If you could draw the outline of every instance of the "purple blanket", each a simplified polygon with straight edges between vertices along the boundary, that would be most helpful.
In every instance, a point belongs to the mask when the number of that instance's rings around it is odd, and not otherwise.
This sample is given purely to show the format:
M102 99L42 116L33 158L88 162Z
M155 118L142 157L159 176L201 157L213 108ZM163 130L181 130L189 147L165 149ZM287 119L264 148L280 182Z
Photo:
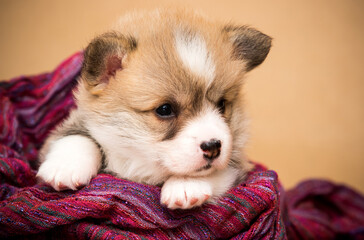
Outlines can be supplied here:
M285 192L280 186L277 175L274 171L270 171L257 164L244 183L232 189L215 204L206 204L202 207L191 210L169 210L159 204L160 188L119 179L107 174L101 174L92 180L89 186L77 191L56 192L49 186L37 183L35 179L37 153L48 133L64 118L74 106L72 93L82 62L82 53L77 53L61 64L54 72L30 77L20 77L0 84L0 238L43 239L215 239L364 239L364 197L352 190L326 181L314 180L304 182L291 191Z

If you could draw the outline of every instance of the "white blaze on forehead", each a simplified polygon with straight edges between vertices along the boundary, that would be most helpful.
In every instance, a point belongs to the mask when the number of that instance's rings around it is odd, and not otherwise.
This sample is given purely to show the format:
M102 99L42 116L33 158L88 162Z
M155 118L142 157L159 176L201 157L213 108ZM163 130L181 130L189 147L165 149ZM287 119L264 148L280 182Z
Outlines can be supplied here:
M214 80L215 74L215 65L211 56L207 48L206 43L204 39L197 35L190 35L184 34L180 32L177 32L175 37L176 49L179 56L183 63L190 71L199 76L206 78L210 82Z

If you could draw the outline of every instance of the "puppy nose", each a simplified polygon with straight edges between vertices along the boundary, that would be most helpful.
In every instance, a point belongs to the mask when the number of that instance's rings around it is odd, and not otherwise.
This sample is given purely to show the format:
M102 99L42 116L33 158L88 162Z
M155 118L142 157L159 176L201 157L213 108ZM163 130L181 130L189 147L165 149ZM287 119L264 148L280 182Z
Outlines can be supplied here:
M205 141L200 144L200 147L204 153L203 155L206 160L210 162L211 162L220 155L221 147L221 141L216 139L210 139L209 141Z

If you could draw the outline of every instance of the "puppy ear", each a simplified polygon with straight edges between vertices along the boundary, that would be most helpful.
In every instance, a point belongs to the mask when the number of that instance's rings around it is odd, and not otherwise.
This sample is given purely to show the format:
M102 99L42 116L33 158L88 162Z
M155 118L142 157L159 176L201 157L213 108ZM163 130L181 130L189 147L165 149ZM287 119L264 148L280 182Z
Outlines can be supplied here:
M272 38L268 36L253 28L246 26L227 26L223 28L223 32L227 34L229 41L231 41L233 45L233 57L237 59L242 60L246 62L246 70L249 71L259 65L264 61L270 50Z
M132 37L126 37L120 34L114 32L110 32L101 35L92 40L84 52L84 59L82 71L81 76L85 79L89 86L93 88L97 92L105 87L108 83L110 78L114 76L119 69L120 71L123 67L123 61L125 58L126 54L132 51L136 48L136 40Z

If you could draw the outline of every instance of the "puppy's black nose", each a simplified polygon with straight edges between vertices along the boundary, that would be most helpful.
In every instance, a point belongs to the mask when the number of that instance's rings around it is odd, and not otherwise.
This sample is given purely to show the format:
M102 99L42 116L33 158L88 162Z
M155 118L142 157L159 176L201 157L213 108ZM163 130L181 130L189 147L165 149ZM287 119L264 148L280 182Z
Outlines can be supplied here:
M209 162L211 162L220 155L221 149L221 141L216 139L210 139L210 141L205 141L200 144L200 147L204 153L203 155L205 159Z

